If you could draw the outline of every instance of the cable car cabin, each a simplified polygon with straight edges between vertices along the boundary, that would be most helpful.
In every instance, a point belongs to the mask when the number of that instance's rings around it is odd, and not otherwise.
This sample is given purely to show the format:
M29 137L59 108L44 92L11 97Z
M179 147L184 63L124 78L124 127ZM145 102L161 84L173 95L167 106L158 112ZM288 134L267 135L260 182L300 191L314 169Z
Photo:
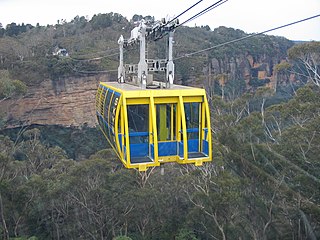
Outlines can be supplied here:
M136 168L140 171L145 171L148 167L159 166L163 163L172 162L176 162L180 164L193 164L199 166L206 162L211 161L212 157L211 132L210 125L210 113L204 89L175 85L167 89L142 89L139 87L125 83L111 82L101 82L98 89L96 97L96 111L99 124L102 131L126 168Z
M100 82L96 97L97 118L102 131L126 168L136 168L143 172L149 167L159 166L163 163L170 162L176 162L182 164L194 164L198 166L212 159L211 131L210 126L210 113L204 89L195 88L184 86L174 85L173 40L174 30L179 24L177 20L166 22L158 21L151 25L142 19L132 32L130 38L126 39L121 35L118 41L119 49L118 82ZM167 36L167 55L165 59L157 59L146 58L146 41L157 41L165 36ZM131 45L139 44L140 59L138 64L124 64L124 49L130 50ZM153 73L165 73L162 83L153 81Z

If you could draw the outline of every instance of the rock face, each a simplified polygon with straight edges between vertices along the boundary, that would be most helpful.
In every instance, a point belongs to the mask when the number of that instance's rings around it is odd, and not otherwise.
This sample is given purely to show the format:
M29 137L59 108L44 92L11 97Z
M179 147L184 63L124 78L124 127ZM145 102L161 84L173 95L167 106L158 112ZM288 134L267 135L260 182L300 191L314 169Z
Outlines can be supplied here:
M211 62L212 70L214 74L223 74L227 73L229 79L241 79L245 80L247 90L253 87L250 84L250 80L255 79L259 81L263 81L268 80L269 84L266 85L271 88L272 88L276 80L274 70L273 72L273 67L283 59L276 57L272 58L265 56L260 57L260 59L255 59L250 53L245 55L222 59L213 58Z
M53 82L49 78L37 86L30 86L26 96L17 100L8 100L1 102L0 111L7 113L7 128L17 127L22 125L39 124L73 126L79 126L83 125L94 126L96 125L95 109L95 96L98 85L100 81L108 81L108 75L97 75L97 76L74 78L68 78Z
M28 93L25 97L13 100L13 99L2 101L0 107L0 113L5 113L6 115L1 117L7 119L5 127L10 128L33 124L48 125L78 126L87 125L91 127L96 126L95 105L95 96L98 85L100 81L107 81L112 78L108 75L94 75L96 76L77 77L65 78L53 81L49 79L42 81L40 85L34 86L29 86ZM255 86L252 85L252 79L258 85L262 84L271 88L275 88L277 81L280 82L285 78L290 81L291 77L274 74L273 69L274 65L280 62L282 58L267 58L257 59L249 54L240 56L222 59L211 58L212 74L214 75L225 74L224 78L219 80L219 85L224 85L231 79L235 79L238 81L245 81L246 87L246 91L254 90ZM175 82L179 83L178 78Z

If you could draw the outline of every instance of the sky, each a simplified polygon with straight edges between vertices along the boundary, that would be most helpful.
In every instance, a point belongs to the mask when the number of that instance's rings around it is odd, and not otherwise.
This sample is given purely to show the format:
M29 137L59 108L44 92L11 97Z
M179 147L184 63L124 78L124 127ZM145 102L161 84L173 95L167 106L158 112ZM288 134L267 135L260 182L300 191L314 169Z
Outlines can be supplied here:
M162 0L158 1L148 0L84 0L0 0L0 22L4 27L8 24L14 22L17 24L28 23L35 25L38 23L45 26L48 24L56 24L58 20L64 19L69 22L76 16L84 16L90 19L94 14L115 12L124 16L129 20L134 14L154 16L157 21L163 18L173 18L185 10L199 0ZM320 0L228 0L227 2L189 23L188 26L194 26L209 25L212 30L220 26L224 26L242 30L248 33L257 33L303 19L320 14ZM320 17L285 28L268 33L272 35L283 36L291 40L320 41ZM178 19L182 22L197 13L216 2L218 0L204 0Z

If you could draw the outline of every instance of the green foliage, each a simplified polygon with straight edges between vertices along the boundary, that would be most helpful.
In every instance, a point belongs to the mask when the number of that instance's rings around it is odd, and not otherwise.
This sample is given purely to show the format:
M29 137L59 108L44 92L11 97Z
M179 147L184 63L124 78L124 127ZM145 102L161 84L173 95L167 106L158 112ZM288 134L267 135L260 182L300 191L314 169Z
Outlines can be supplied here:
M293 46L293 47L288 50L288 54L289 58L293 60L295 63L295 69L294 71L303 76L313 83L317 86L320 87L320 73L319 69L320 63L320 42L319 42L311 41L313 42L309 42Z
M278 73L284 73L293 66L289 63L287 62L283 62L281 63L280 63L276 65L275 64L274 70Z
M10 238L10 240L38 240L38 238L34 236L30 237L18 237Z
M51 57L47 59L48 73L50 74L50 78L53 80L55 80L67 77L73 74L71 63L71 60L67 58Z
M291 101L296 101L300 103L308 103L308 102L312 104L316 104L319 102L318 93L320 92L314 91L313 91L311 87L306 86L297 90L296 94L297 94L295 98Z
M95 30L111 27L113 23L121 23L124 19L125 18L121 15L117 13L111 13L113 12L106 14L102 14L94 15L90 21L91 25L92 23L92 28Z
M16 63L10 73L13 77L18 79L22 79L23 83L29 86L37 84L43 81L43 79L47 78L50 71L47 70L47 66L43 65L46 61L46 59L42 58L40 58L34 61L22 62L20 62Z
M0 23L0 37L4 37L3 36L5 32L5 28L4 30L2 23Z
M19 80L13 80L12 82L13 88L14 86L15 95L23 95L27 92L27 88L26 84L25 84Z
M309 54L319 53L320 51L320 42L312 41L313 42L302 43L304 44L299 44L294 46L288 50L288 54L289 58L294 59L302 59L306 57Z
M23 95L27 92L27 86L22 82L18 80L12 80L9 75L9 72L4 70L1 70L0 73L0 99L6 98L15 97Z
M9 69L11 76L22 81L28 85L37 84L45 79L49 78L54 81L72 76L79 76L91 74L97 74L101 71L117 70L118 62L117 57L104 58L108 50L118 48L117 41L122 33L126 38L133 27L133 22L143 18L147 21L154 22L154 17L150 16L134 15L131 23L120 14L111 12L94 15L90 20L82 16L75 16L72 22L60 21L54 26L49 26L26 27L24 31L17 32L17 36L11 37L5 34L0 40L0 50L4 52L4 61L0 61L0 68ZM204 65L213 58L218 59L225 74L231 70L224 66L233 60L237 65L238 58L243 58L244 53L252 55L256 61L262 61L262 58L281 58L285 57L287 49L292 46L291 42L283 38L268 36L258 36L254 38L220 48L216 48L204 54L190 58L183 58L176 61L177 82L186 85L202 85L207 75L204 71ZM212 31L206 26L192 28L182 27L177 29L174 57L178 57L228 41L247 36L242 30L223 27L216 28ZM235 76L231 76L224 89L226 97L234 98L240 96L246 89L244 78L238 71ZM163 58L167 44L163 41L162 47L155 47L155 44L149 43L148 48L148 56ZM53 49L58 46L66 49L72 58L53 57ZM85 61L94 58L103 57L98 61ZM15 49L7 53L6 49ZM115 72L111 77L117 77ZM219 86L215 88L217 94ZM262 85L267 82L258 82ZM162 80L162 75L158 77ZM240 65L235 67L239 69Z
M64 150L66 155L70 158L77 160L85 159L88 158L95 153L100 154L103 153L97 152L108 146L103 135L99 129L84 126L80 129L75 127L66 128L61 126L39 126L29 126L27 132L23 129L21 130L20 128L3 130L3 133L7 135L12 139L19 139L16 141L23 141L30 140L29 134L36 129L40 130L41 134L37 134L37 139L46 145L53 146ZM24 132L22 136L19 137L19 133L21 136L21 131ZM17 152L18 156L24 157ZM102 155L105 157L110 153Z
M252 78L251 80L250 78L249 85L256 89L257 88L264 86L271 81L268 79L263 79L263 80L256 78Z
M9 36L16 36L25 32L28 30L32 29L34 27L30 24L25 25L23 22L21 25L19 24L14 23L14 22L7 25L4 34L5 34Z
M299 89L291 100L268 107L268 100L274 97L274 92L266 88L258 88L256 92L240 96L244 89L244 80L237 72L234 77L227 73L216 74L216 82L222 82L220 89L225 98L214 96L210 97L213 137L213 163L207 163L200 167L172 164L164 165L164 174L157 168L142 173L124 168L111 149L102 149L107 145L100 132L85 126L79 129L56 126L36 126L14 130L0 131L12 137L0 136L0 199L1 237L5 238L7 228L9 237L17 239L198 239L302 239L320 238L319 178L320 114L319 89L309 85ZM109 67L116 67L116 61L104 59L96 63L76 61L72 58L61 58L52 56L51 49L58 45L67 48L69 52L85 61L84 52L95 55L96 51L117 47L116 41L122 31L127 32L132 27L127 20L118 14L97 14L89 21L77 15L71 23L60 22L55 26L33 28L17 34L15 38L1 37L1 44L20 50L6 57L6 61L0 63L1 68L11 70L2 73L0 81L2 98L25 94L26 88L24 84L10 78L19 79L29 85L39 82L45 77L50 77L57 84L61 78L75 75L75 70L99 70ZM206 55L184 59L177 63L177 74L185 85L192 80L199 84L203 77L203 68L211 58L217 59L218 65L227 65L231 58L237 65L236 58L246 52L250 53L256 62L262 57L281 57L292 44L289 40L270 36L261 36L227 47L214 49ZM211 31L207 27L195 28L182 28L177 29L177 50L175 54L179 56L220 43L247 36L243 31L222 27ZM284 63L275 67L279 74L284 74L289 65ZM166 49L164 44L158 49L150 48L149 54ZM27 51L19 41L26 43ZM135 15L137 19L143 16Z
M135 22L139 21L143 19L143 16L142 15L134 14L131 20L134 22Z
M129 23L126 18L117 13L109 13L96 15L89 21L83 16L77 16L69 23L65 21L60 21L54 26L49 25L47 26L27 27L26 31L18 33L12 37L5 33L0 40L0 50L2 53L0 63L0 69L9 69L11 76L22 81L28 85L37 84L45 79L50 78L55 81L56 80L71 76L86 75L103 70L117 69L117 58L115 55L114 60L106 61L78 61L78 59L84 60L97 57L97 53L103 57L106 55L101 52L110 49L117 48L117 40L120 33L129 31L122 29L128 27ZM65 48L74 59L58 58L54 58L52 53L57 46ZM7 51L7 49L12 49L12 51ZM87 56L83 57L84 53Z
M112 239L114 240L132 240L130 237L126 236L118 236L114 238Z
M183 228L184 229L181 229L175 238L177 240L196 240L198 239L195 234L191 230Z
M308 236L311 230L314 236L319 237L320 210L316 203L320 198L318 186L319 180L318 146L319 142L318 90L310 87L297 90L297 96L288 102L265 109L264 124L260 112L250 112L250 100L269 97L271 93L261 88L254 96L249 94L231 102L227 102L216 96L211 101L215 105L213 127L217 131L214 146L214 163L208 163L201 167L172 165L165 165L165 172L162 176L159 169L150 169L145 173L124 169L110 149L102 150L91 156L89 160L75 161L68 159L62 149L44 144L45 128L26 130L15 143L6 137L0 137L0 167L4 172L0 179L1 194L5 209L4 216L9 227L9 235L27 239L29 235L41 239L56 238L64 236L68 239L87 239L91 237L110 239L231 239L239 238L248 239L255 237L259 239L291 239L292 235ZM297 120L300 114L308 119L302 122L288 121L292 116ZM309 229L297 228L302 221L310 224ZM63 136L62 129L55 128L56 138ZM94 134L84 141L84 145L90 145ZM303 112L301 106L309 106L310 110ZM267 125L274 139L270 141L270 134L266 130ZM73 138L77 135L82 136L79 132L73 132ZM84 134L88 135L88 129L83 128ZM18 225L16 236L13 226ZM14 222L18 217L21 222Z
M78 26L78 27L82 29L86 26L88 21L87 20L84 16L81 16L81 17L77 15L71 22Z

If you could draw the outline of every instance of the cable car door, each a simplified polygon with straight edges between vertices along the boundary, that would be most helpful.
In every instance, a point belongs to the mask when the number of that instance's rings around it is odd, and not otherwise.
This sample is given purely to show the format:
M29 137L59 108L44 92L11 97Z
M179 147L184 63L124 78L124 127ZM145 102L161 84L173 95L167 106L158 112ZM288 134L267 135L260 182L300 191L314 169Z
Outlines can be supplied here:
M129 137L130 147L130 160L132 164L139 163L143 163L152 162L152 159L150 157L149 134L149 104L140 104L138 105L127 105Z

